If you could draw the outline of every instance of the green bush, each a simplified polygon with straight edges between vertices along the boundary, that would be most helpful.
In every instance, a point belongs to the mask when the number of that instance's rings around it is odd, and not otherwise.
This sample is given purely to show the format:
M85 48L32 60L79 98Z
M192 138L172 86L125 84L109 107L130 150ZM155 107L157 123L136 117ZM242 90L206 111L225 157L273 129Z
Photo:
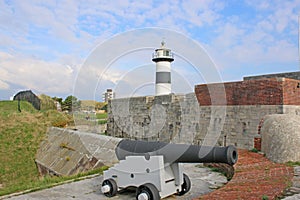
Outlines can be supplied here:
M73 120L71 115L53 110L49 110L45 112L45 114L47 117L49 121L51 126L60 127L62 128L67 126L67 124L69 124Z
M262 200L269 200L269 197L267 195L263 195L262 198Z
M259 151L255 148L251 149L250 151L254 153L258 153Z

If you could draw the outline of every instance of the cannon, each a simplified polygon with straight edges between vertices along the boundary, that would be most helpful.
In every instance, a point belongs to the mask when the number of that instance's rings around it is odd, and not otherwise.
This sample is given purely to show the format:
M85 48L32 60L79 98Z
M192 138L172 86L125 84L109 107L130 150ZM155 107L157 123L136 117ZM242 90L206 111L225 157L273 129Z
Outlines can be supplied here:
M152 142L133 140L121 140L116 147L115 152L117 157L120 162L104 172L104 180L102 183L101 191L105 196L110 197L115 196L119 190L125 189L129 187L136 187L136 200L158 200L174 194L183 195L189 191L191 187L191 182L189 178L183 171L181 163L226 163L233 166L237 161L238 157L237 149L233 146L221 147L202 146L183 144L178 144L159 142Z

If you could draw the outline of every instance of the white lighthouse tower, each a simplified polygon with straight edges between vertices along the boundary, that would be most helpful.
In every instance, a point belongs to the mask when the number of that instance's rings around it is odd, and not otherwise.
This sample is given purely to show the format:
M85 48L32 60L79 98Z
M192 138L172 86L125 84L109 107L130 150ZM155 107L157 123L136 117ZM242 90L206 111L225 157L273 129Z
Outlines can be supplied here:
M171 64L174 60L173 55L170 49L165 48L165 43L163 40L161 43L161 47L155 50L153 54L153 56L152 61L156 63L156 81L155 94L156 96L161 95L166 95L171 93Z

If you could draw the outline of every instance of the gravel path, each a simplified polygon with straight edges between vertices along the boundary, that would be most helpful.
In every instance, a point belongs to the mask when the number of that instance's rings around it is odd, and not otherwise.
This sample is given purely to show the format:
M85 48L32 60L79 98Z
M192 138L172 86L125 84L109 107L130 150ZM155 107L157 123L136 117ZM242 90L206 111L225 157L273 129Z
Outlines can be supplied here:
M103 180L102 176L98 176L93 178L67 184L62 185L47 189L18 196L11 197L9 200L31 200L46 199L51 200L62 199L67 200L82 199L89 200L87 199L95 200L99 199L104 200L122 200L135 199L135 191L123 191L118 193L115 197L111 198L107 198L100 192L100 188ZM170 200L173 199L192 199L194 198L210 192L219 187L223 186L227 181L226 177L218 173L210 171L210 169L202 167L198 167L194 164L184 164L184 172L191 178L192 186L191 191L180 197L174 195L164 199Z

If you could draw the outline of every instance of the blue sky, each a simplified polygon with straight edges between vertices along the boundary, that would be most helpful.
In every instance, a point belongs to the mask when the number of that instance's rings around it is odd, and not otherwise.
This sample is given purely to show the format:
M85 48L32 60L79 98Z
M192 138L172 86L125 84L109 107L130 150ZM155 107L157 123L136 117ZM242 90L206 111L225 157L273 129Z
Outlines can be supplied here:
M0 100L8 99L20 90L31 89L37 94L65 97L72 94L76 80L86 61L95 49L100 45L111 39L116 35L127 31L149 27L163 28L181 33L201 44L214 62L223 81L232 81L241 80L243 76L299 70L298 41L298 20L300 5L300 0L233 0L229 1L211 0L161 1L132 1L126 0L104 1L89 0L79 1L49 1L45 0L37 1L22 1L0 0ZM130 65L151 67L151 57L147 63L135 61L134 55L144 55L151 54L151 50L124 57L114 64L114 68L109 76L102 77L102 89L93 88L95 100L101 100L101 92L106 87L116 87L117 83L129 84L135 77L128 76L124 80L124 69L130 72ZM193 71L187 66L185 70L178 70L188 79L193 79L189 85L205 83L205 77L193 77ZM91 99L91 96L81 95L81 99ZM164 35L165 39L168 45L168 36ZM179 60L173 65L181 65ZM161 41L157 41L158 48ZM118 48L117 45L111 48ZM186 91L183 89L178 92Z

